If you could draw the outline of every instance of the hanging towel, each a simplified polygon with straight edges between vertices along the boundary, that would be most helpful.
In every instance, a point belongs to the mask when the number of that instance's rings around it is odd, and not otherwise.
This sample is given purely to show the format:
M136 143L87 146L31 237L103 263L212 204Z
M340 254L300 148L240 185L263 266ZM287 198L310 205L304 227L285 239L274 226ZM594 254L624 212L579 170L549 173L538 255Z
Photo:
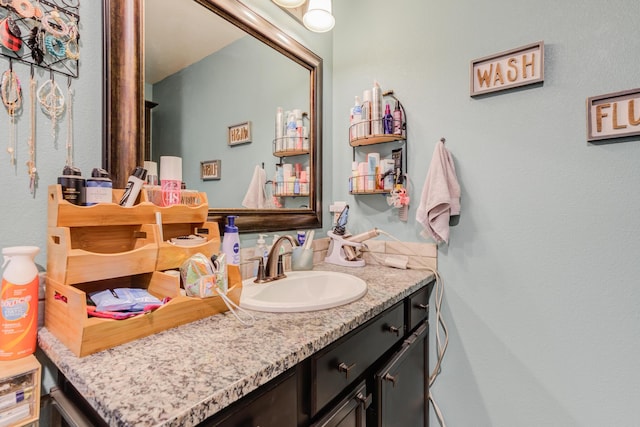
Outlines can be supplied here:
M431 237L438 243L444 242L448 244L449 240L449 221L451 216L460 215L460 187L456 176L454 164L451 155L444 145L444 140L440 140L436 145L425 181L415 219L425 227L421 234L425 238Z
M260 165L256 165L252 179L242 203L242 206L247 208L260 209L265 208L266 200L265 186L266 182L266 174L264 170Z

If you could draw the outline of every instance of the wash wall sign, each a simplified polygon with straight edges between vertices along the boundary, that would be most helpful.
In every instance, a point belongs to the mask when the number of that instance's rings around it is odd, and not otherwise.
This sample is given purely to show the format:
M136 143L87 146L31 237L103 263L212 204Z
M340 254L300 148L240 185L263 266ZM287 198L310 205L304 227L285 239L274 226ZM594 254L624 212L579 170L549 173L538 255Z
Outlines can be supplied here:
M535 43L492 55L477 59L471 61L470 96L476 96L484 94L532 84L544 81L544 42L540 41Z
M587 134L588 141L592 141L640 135L640 88L631 90L596 96L587 99L587 115L588 127Z

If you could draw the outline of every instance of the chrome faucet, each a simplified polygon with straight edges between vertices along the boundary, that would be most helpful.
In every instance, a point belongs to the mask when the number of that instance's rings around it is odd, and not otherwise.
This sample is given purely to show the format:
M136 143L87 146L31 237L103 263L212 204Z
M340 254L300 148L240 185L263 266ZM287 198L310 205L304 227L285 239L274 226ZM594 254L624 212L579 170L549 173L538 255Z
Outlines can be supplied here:
M285 235L278 238L273 244L268 255L265 267L264 265L264 273L263 280L266 282L280 279L285 277L284 268L283 255L290 253L288 252L280 255L280 248L285 241L289 241L292 247L297 246L296 240L291 235ZM259 273L257 277L261 277Z

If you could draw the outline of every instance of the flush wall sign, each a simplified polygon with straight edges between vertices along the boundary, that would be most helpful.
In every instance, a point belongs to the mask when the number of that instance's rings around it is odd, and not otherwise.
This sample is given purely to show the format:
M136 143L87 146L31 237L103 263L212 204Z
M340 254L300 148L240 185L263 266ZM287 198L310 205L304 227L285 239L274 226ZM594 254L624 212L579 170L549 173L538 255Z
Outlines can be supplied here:
M640 88L631 90L603 95L587 98L588 141L624 137L636 135L640 135Z
M470 96L474 96L536 83L544 81L544 41L539 42L471 61Z

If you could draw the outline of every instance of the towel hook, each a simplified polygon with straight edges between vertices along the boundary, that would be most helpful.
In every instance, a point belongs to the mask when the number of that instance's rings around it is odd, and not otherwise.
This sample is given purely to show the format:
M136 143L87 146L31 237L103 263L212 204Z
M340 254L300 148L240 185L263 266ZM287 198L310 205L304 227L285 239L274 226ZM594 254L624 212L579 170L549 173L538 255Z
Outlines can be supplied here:
M445 143L446 139L443 137L441 137L440 140L443 144Z

